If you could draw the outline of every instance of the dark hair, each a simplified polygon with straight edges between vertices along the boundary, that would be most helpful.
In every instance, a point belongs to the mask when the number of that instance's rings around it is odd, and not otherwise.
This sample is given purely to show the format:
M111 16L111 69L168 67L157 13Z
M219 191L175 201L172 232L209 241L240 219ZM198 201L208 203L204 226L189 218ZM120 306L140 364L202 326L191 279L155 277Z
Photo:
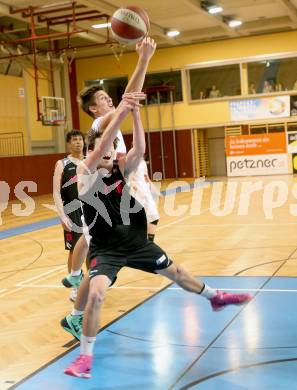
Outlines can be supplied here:
M82 90L79 94L78 98L80 106L85 113L86 113L93 118L95 117L93 113L90 111L89 107L93 105L95 105L95 101L94 96L97 92L103 90L102 86L98 85L92 85L94 86L87 87Z
M81 131L76 129L72 129L72 130L67 132L66 134L66 138L65 138L67 143L69 143L71 141L72 137L81 136L84 141L84 135Z
M91 129L88 134L87 144L88 146L88 150L89 150L93 151L95 147L95 142L97 138L101 138L105 130L99 129L95 131L92 129ZM113 142L114 149L116 149L118 144L119 139L116 137Z

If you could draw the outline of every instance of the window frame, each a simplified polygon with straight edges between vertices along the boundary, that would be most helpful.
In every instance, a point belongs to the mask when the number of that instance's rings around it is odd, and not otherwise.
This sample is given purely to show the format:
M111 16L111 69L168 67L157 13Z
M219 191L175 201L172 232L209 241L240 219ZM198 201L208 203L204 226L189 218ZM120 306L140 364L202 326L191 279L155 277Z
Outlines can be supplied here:
M181 95L182 99L178 101L174 101L173 99L173 104L177 104L184 103L185 101L185 92L183 86L184 85L183 70L182 68L170 68L172 69L158 70L146 73L146 76L168 73L175 72L179 72L180 76L180 85ZM167 104L167 105L172 103L169 101L167 102L160 102L160 105ZM147 105L148 107L151 106L155 106L159 103L152 103ZM145 89L145 81L144 83L144 91Z
M189 104L205 104L215 102L221 102L246 98L271 96L280 95L293 95L292 91L293 92L297 93L297 91L293 90L282 91L278 92L263 93L253 94L243 93L243 91L248 91L248 70L246 66L246 77L245 79L244 74L243 67L250 63L270 60L274 60L296 58L297 60L297 50L288 52L265 54L244 57L227 59L206 61L202 61L197 63L189 64L185 65L186 80L187 100ZM239 65L240 71L240 79L241 95L236 95L232 96L224 97L201 99L192 99L191 93L190 70L196 69L207 68L212 68L226 65ZM246 86L245 83L246 79L247 84Z

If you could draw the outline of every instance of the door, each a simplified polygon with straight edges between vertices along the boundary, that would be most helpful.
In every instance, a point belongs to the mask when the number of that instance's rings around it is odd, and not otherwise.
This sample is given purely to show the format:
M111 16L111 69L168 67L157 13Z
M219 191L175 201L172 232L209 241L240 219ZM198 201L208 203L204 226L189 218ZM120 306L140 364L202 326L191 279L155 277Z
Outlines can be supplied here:
M193 167L192 144L191 130L176 130L175 133L176 139L177 161L177 170L179 178L188 177L194 177Z
M148 139L150 140L151 154L151 160L152 176L155 172L159 172L163 173L162 166L162 160L161 141L160 132L151 132L149 135Z
M175 172L174 149L173 132L171 131L164 131L162 132L163 142L164 163L165 172L165 176L163 175L164 178L174 178L176 177Z
M226 176L227 174L226 164L225 147L225 139L223 138L209 138L208 140L209 152L209 159L210 175L213 176Z

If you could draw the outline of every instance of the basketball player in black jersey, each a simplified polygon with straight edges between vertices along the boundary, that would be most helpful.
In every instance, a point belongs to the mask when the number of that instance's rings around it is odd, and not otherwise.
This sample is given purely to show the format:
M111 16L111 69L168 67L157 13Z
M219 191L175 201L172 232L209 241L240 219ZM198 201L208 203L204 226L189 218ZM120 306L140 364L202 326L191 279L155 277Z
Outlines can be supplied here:
M115 115L103 133L94 133L88 140L89 154L85 161L78 166L78 187L80 200L82 201L84 217L89 229L91 237L90 250L90 285L87 305L83 322L83 333L81 337L81 355L65 370L66 374L83 378L90 378L91 371L93 351L98 325L98 319L107 288L114 283L121 268L125 266L153 273L158 273L172 280L187 291L199 294L209 300L214 310L218 310L229 304L243 304L251 299L250 294L233 294L225 293L212 289L200 280L193 277L181 267L173 263L162 249L153 242L147 240L147 222L144 209L130 194L129 189L125 182L125 178L131 172L137 168L145 152L145 139L139 111L139 99L143 99L144 93L128 93L123 96L123 100L117 108ZM130 111L132 111L133 121L133 146L124 159L114 162L117 128Z
M78 201L77 178L77 165L83 160L84 136L79 130L71 130L66 135L66 141L70 154L65 158L56 163L53 182L53 195L64 232L65 249L69 251L68 260L68 271L71 271L72 256L75 245L81 235L82 227L81 217L82 213L79 199ZM75 300L77 290L73 289L70 298L71 300Z

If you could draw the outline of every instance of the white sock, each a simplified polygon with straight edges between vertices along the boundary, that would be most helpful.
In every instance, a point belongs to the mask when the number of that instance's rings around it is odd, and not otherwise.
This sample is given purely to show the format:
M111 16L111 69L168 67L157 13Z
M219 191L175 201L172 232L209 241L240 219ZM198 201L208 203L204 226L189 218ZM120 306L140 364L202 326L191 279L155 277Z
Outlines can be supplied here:
M204 286L201 292L200 291L200 295L208 299L210 299L214 297L217 293L216 289L214 289L210 287L206 284L204 284Z
M71 271L71 276L79 276L81 274L81 270L76 271L72 270Z
M97 337L90 337L82 335L81 334L80 345L81 354L92 356L93 354L93 349L95 344L96 338Z
M76 316L78 316L83 315L83 311L76 310L74 307L71 313L71 315Z

